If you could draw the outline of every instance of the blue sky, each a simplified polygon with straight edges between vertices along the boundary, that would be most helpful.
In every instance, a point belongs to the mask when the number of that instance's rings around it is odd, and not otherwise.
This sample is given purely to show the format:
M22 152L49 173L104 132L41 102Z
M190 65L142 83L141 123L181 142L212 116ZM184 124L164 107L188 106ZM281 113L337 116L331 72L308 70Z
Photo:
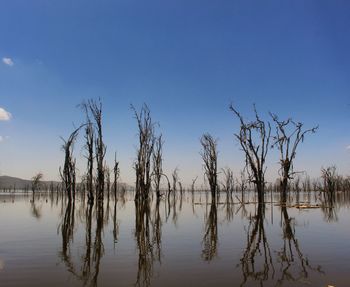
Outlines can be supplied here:
M129 104L139 107L145 102L150 107L154 120L159 122L165 141L164 150L165 168L168 172L178 166L181 179L185 182L202 173L199 139L202 133L209 132L219 139L219 167L230 166L237 172L243 167L242 155L232 135L238 131L238 122L227 109L231 101L247 118L251 117L253 102L265 118L270 110L283 118L291 117L305 123L305 127L320 126L318 133L310 136L300 148L296 162L296 169L305 170L318 177L321 166L336 164L342 174L350 174L350 133L349 129L350 111L350 3L346 1L159 1L17 1L1 1L2 13L0 20L0 107L12 114L11 120L0 120L0 174L29 178L38 171L42 171L47 179L58 179L58 167L63 161L60 136L65 136L84 119L77 106L83 99L101 97L104 105L105 137L107 145L107 161L112 164L115 149L121 162L123 180L132 183L137 129ZM272 178L276 176L277 151L270 151L268 175ZM84 171L81 147L77 144L76 155L80 162L80 174Z

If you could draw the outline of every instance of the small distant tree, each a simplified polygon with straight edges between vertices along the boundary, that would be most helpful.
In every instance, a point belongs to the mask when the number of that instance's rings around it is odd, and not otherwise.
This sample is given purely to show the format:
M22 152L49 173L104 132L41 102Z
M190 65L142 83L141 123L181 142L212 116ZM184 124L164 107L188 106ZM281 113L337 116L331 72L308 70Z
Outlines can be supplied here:
M111 173L110 169L107 164L106 162L105 164L104 171L106 183L107 194L108 200L108 202L110 198L111 182L111 178L110 173Z
M323 168L321 169L322 177L322 178L324 182L323 187L324 187L324 191L332 195L336 189L336 182L338 177L336 171L336 166L329 166L331 167Z
M177 189L177 186L179 178L178 173L178 168L176 167L173 171L172 175L173 183L173 189L174 195Z
M280 121L277 115L270 113L270 115L274 123L275 123L276 133L273 137L273 141L272 146L277 148L280 153L280 166L281 182L280 180L281 197L282 201L286 202L287 194L288 180L293 179L293 175L297 173L293 171L293 163L296 156L296 152L299 144L303 142L306 134L311 133L315 133L318 128L318 126L309 129L303 130L303 124L299 122L295 122L291 119Z
M241 192L241 204L244 204L245 202L244 194L248 187L249 181L249 179L247 179L246 174L244 170L241 170L240 173L240 178L238 179L236 179L237 185L237 189L235 189L239 192Z
M195 190L195 184L198 178L198 176L196 176L193 180L192 178L191 191L193 194Z
M32 180L31 184L33 193L34 195L34 192L40 189L41 185L41 181L43 177L43 174L40 172L38 173L32 177L31 182Z
M200 140L201 146L202 144L202 149L201 153L200 153L204 163L205 175L207 177L209 184L211 192L212 198L212 200L216 201L216 195L218 187L217 184L217 158L218 154L217 147L217 140L212 137L209 133L207 133L202 136Z
M224 177L224 181L222 185L224 191L225 189L226 193L232 193L234 190L234 180L233 171L229 168L223 168L222 170Z
M115 152L114 166L113 170L114 176L114 184L113 182L114 190L114 195L116 201L117 198L118 181L120 174L119 162L117 160L116 154Z
M270 122L265 122L261 120L254 104L255 120L250 122L245 122L240 113L230 104L230 110L237 116L240 121L240 131L235 136L239 143L245 155L245 168L248 174L249 181L255 185L258 195L259 204L264 202L265 180L266 166L265 166L269 145L271 130Z

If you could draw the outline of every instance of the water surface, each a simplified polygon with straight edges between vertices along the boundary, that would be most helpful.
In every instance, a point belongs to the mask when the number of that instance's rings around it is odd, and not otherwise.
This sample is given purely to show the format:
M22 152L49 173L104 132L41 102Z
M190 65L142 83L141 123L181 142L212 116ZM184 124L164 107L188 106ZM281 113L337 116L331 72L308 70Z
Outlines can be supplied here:
M145 203L135 203L133 192L128 192L116 201L112 197L101 206L95 205L90 209L83 197L78 196L74 206L59 194L37 194L33 200L32 195L20 194L0 194L0 286L206 286L350 286L350 197L345 194L339 194L331 205L323 202L317 193L300 194L299 201L320 205L316 208L299 209L294 206L295 197L284 207L278 203L278 195L268 195L265 206L258 205L252 192L244 205L239 202L240 195L234 193L231 198L222 193L216 204L211 204L210 195L204 192L178 194L165 197L158 203L155 199Z

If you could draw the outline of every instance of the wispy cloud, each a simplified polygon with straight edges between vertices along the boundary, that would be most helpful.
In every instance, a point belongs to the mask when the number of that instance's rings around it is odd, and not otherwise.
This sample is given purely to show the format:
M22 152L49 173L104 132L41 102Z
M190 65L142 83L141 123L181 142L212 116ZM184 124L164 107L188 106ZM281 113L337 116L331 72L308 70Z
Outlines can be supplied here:
M8 136L1 136L0 134L0 143L4 142L8 140L9 140L10 137Z
M7 112L5 109L0 107L0 121L7 121L11 119L12 117L11 113Z
M348 150L350 150L350 145L349 145L345 148Z
M7 57L3 57L5 58L2 58L2 61L5 65L12 66L14 65L14 63L12 59Z

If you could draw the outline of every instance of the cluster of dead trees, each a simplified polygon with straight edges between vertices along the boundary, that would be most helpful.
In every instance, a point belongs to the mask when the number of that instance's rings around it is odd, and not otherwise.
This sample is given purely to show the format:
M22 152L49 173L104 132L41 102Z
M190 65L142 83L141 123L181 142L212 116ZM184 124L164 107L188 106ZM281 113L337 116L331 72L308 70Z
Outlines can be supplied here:
M263 203L266 186L265 174L267 169L266 164L267 155L270 148L276 148L280 154L280 189L282 201L285 201L287 197L287 191L288 183L296 173L293 169L293 164L299 144L303 142L307 133L315 133L318 127L314 127L310 129L304 129L303 124L299 122L295 122L291 119L284 120L280 120L277 115L270 113L271 118L275 128L275 133L271 135L271 123L261 119L254 105L254 111L255 119L247 122L234 106L230 104L230 109L239 120L239 132L235 133L235 137L240 145L245 157L245 166L244 170L248 176L248 182L254 185L258 195L259 202ZM204 134L200 140L202 147L201 155L204 163L205 175L208 180L213 199L214 198L218 188L217 173L218 175L217 162L217 141L210 134ZM223 170L225 178L223 186L227 192L233 189L233 176L231 170ZM243 188L246 182L242 182Z
M174 193L177 189L178 184L182 192L182 186L178 179L177 167L172 174L173 183L172 188L169 178L163 171L163 147L164 141L161 134L157 135L155 131L155 127L157 124L152 121L151 115L148 107L145 103L138 112L133 105L131 108L134 113L134 116L137 122L138 132L138 143L136 159L134 163L135 174L136 174L135 200L144 199L148 199L153 188L158 200L162 195L160 189L161 178L163 178L167 181L168 189L168 195L170 195L171 189Z
M270 113L275 129L275 134L271 136L271 125L269 121L263 121L260 117L254 105L255 120L246 122L240 113L231 105L230 109L238 118L240 122L240 132L235 135L245 155L246 162L245 167L249 177L249 181L255 185L258 195L259 202L264 202L264 194L266 183L265 179L266 165L266 160L269 148L277 148L280 154L280 189L282 202L286 200L288 182L296 173L293 169L293 164L299 144L303 142L306 134L311 133L315 133L319 126L308 129L303 129L303 124L299 122L295 122L291 119L281 120L274 114ZM271 146L269 141L272 141Z
M65 154L64 167L59 169L61 178L65 188L69 201L74 200L75 199L76 185L76 161L73 155L74 144L80 131L84 128L85 134L85 145L87 164L86 183L88 194L88 202L92 205L96 196L98 201L103 201L105 180L105 170L104 159L106 151L106 147L103 141L102 124L102 104L100 100L88 100L87 102L83 102L81 106L86 116L86 122L81 125L71 133L67 140L62 138L64 143L62 147ZM94 163L96 163L96 172L94 175Z
M259 202L263 203L266 189L277 190L281 193L281 200L286 202L288 190L317 190L321 189L331 193L336 190L349 188L349 180L336 175L335 167L322 169L323 184L316 181L312 182L307 178L301 183L299 173L294 170L294 162L299 147L307 135L317 132L318 126L307 129L302 123L293 121L292 119L280 120L276 114L270 113L270 121L261 119L254 105L254 120L246 120L234 106L230 105L229 109L239 121L239 130L234 135L244 155L245 165L240 179L235 180L231 168L218 169L218 156L217 139L207 132L200 137L201 150L200 154L203 160L204 174L209 186L213 201L221 189L229 193L236 191L244 192L247 188L253 186L257 193ZM83 102L80 106L85 116L85 121L69 135L67 139L63 139L64 165L59 169L64 188L69 199L74 201L76 190L76 161L74 157L74 145L80 132L84 131L84 153L86 160L86 171L83 180L89 203L93 204L95 200L103 202L105 190L108 190L108 199L111 190L117 198L118 180L120 176L119 163L115 156L113 169L108 167L105 160L106 148L103 138L102 105L101 100L89 100ZM168 177L163 171L163 147L164 141L162 135L156 133L157 124L152 120L149 108L144 104L139 111L132 105L131 107L138 126L138 144L134 168L136 177L135 200L150 198L151 191L155 192L157 198L161 198L161 181L164 177L167 183L169 194L178 190L182 193L183 189L176 167L171 176L172 186ZM279 176L278 185L267 184L265 177L267 167L266 162L270 149L276 149L279 153ZM195 190L196 177L192 182L191 191ZM219 183L218 176L221 172L223 176L223 182Z

